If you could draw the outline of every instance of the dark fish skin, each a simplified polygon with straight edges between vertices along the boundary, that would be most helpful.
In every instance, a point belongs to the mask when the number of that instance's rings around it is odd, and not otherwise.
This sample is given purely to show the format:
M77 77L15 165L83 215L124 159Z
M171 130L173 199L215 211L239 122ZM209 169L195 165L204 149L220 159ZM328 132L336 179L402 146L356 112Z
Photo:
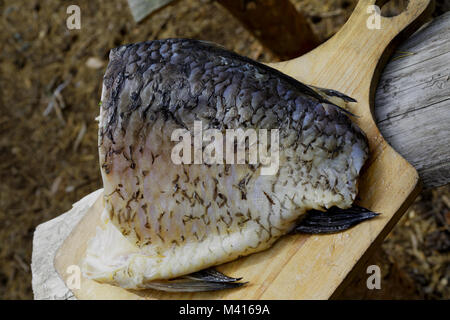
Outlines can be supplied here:
M338 111L325 115L321 104L328 102L309 87L277 70L207 42L188 39L166 39L121 46L110 51L110 61L104 77L104 84L106 91L102 107L107 111L108 120L100 131L101 139L105 134L113 141L114 132L119 122L122 130L126 130L130 114L136 111L140 113L143 119L151 121L151 115L160 112L164 117L171 118L184 127L189 127L184 119L187 113L195 113L198 109L203 112L196 114L198 119L206 119L212 122L209 127L220 129L224 128L251 127L269 128L278 127L286 120L282 117L293 113L295 106L301 105L302 117L307 113L312 113L315 120L325 122L332 119L338 124L349 128L358 139L366 139L363 133L343 113ZM125 81L135 81L134 91L129 92L130 103L119 106L119 101ZM143 89L150 86L154 90L149 101L142 101L140 94ZM247 113L234 115L232 104L240 111L240 106L251 106L252 114ZM217 106L219 98L223 98L227 88L231 89L228 98L222 102L222 108L218 110L209 110ZM259 81L255 77L255 71L264 76L263 81ZM274 114L270 117L262 115L267 110ZM326 134L342 134L334 129ZM204 110L204 106L211 107Z
M357 179L361 168L368 156L367 138L345 112L308 86L274 69L207 42L184 39L166 39L121 46L111 51L109 64L104 77L99 129L99 156L105 191L105 209L111 221L136 248L145 252L137 262L124 262L124 267L110 275L101 274L97 279L130 288L143 288L151 281L182 276L268 248L279 237L293 230L300 215L310 210L323 210L331 207L350 208L357 194ZM170 161L170 151L173 146L170 135L175 128L186 128L193 132L194 120L202 121L203 129L279 129L280 155L279 171L274 176L262 176L258 166L240 165L175 165ZM330 96L352 99L330 89ZM146 255L153 255L153 260L141 258ZM91 263L93 270L99 265Z

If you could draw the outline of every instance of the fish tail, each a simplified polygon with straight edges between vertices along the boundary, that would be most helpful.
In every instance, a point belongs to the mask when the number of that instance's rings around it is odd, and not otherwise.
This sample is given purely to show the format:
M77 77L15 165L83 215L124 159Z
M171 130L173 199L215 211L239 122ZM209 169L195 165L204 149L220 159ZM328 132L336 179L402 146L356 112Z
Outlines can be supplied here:
M164 281L152 281L145 284L145 289L154 289L169 292L198 292L213 291L236 288L245 285L247 282L238 282L243 278L235 278L229 277L212 268L202 270L176 279Z
M380 214L359 206L353 205L351 208L343 209L337 207L333 207L324 212L316 210L309 211L298 224L293 231L296 233L323 234L341 232L359 223L374 218Z

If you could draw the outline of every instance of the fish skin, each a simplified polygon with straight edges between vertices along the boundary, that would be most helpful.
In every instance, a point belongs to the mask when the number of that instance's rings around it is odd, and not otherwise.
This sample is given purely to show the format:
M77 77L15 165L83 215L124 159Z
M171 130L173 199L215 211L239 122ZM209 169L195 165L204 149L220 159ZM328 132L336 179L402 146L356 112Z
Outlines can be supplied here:
M154 280L169 279L205 269L268 248L280 237L293 229L299 217L309 210L324 210L333 206L350 208L356 196L358 174L368 155L367 138L342 110L331 104L309 87L271 68L206 42L183 39L168 39L127 45L111 50L109 63L104 77L99 128L99 156L104 189L104 225L90 242L82 271L87 277L127 288L144 289ZM260 175L260 166L243 165L174 165L169 157L174 144L171 140L173 129L186 128L193 132L194 119L202 121L203 129L279 129L280 152L279 169L276 175ZM114 243L125 248L131 244L133 248L108 252L107 247ZM118 234L110 228L117 228L122 235L120 241Z

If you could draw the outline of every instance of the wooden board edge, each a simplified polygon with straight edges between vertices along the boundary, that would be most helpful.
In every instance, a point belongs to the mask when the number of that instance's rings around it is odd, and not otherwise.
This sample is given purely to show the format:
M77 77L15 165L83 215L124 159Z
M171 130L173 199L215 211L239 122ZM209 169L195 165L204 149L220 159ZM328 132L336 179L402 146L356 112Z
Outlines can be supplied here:
M67 287L66 281L65 270L64 271L65 264L61 261L61 257L69 246L70 242L76 233L79 227L87 217L87 216L92 209L99 205L99 202L102 202L103 198L103 192L101 192L96 200L90 205L80 209L80 213L79 214L83 215L79 222L74 226L69 234L57 250L55 255L53 259L53 265L57 274L61 279ZM75 297L79 298L77 291L69 288L69 289ZM82 199L80 202L84 200Z
M345 290L355 277L358 274L362 272L364 267L377 249L380 248L384 240L387 236L390 233L401 218L420 193L423 187L422 183L419 178L417 170L405 160L405 161L415 172L415 183L412 188L408 193L408 196L400 207L396 211L390 220L386 224L382 231L377 236L367 250L363 254L344 278L341 283L334 291L329 298L332 300L338 300L343 291ZM397 152L393 149L394 152Z

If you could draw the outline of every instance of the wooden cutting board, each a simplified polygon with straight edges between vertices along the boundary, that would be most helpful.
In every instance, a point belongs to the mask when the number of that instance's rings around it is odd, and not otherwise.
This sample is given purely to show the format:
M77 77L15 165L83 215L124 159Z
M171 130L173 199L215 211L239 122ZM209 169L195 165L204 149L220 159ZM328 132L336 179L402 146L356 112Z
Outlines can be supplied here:
M354 98L359 102L349 106L350 111L359 116L355 120L369 137L370 157L364 168L360 181L359 204L383 215L342 233L330 235L290 235L284 237L268 250L219 266L218 270L230 276L241 277L250 283L241 288L216 292L196 293L166 293L152 290L130 291L117 287L100 283L81 277L80 289L73 289L74 295L80 299L289 299L327 299L337 294L349 279L352 273L369 256L371 248L382 241L417 195L420 189L418 175L415 169L389 146L378 131L371 110L379 74L395 45L418 28L432 12L432 0L410 0L407 9L399 15L391 18L380 17L380 29L368 29L367 22L373 13L368 12L368 6L376 4L376 0L360 0L351 17L336 35L316 49L301 57L272 65L281 71L305 83L338 90ZM102 208L102 197L99 197L57 252L54 263L59 275L66 281L71 274L67 272L69 265L79 265L84 255L87 241L94 236Z

